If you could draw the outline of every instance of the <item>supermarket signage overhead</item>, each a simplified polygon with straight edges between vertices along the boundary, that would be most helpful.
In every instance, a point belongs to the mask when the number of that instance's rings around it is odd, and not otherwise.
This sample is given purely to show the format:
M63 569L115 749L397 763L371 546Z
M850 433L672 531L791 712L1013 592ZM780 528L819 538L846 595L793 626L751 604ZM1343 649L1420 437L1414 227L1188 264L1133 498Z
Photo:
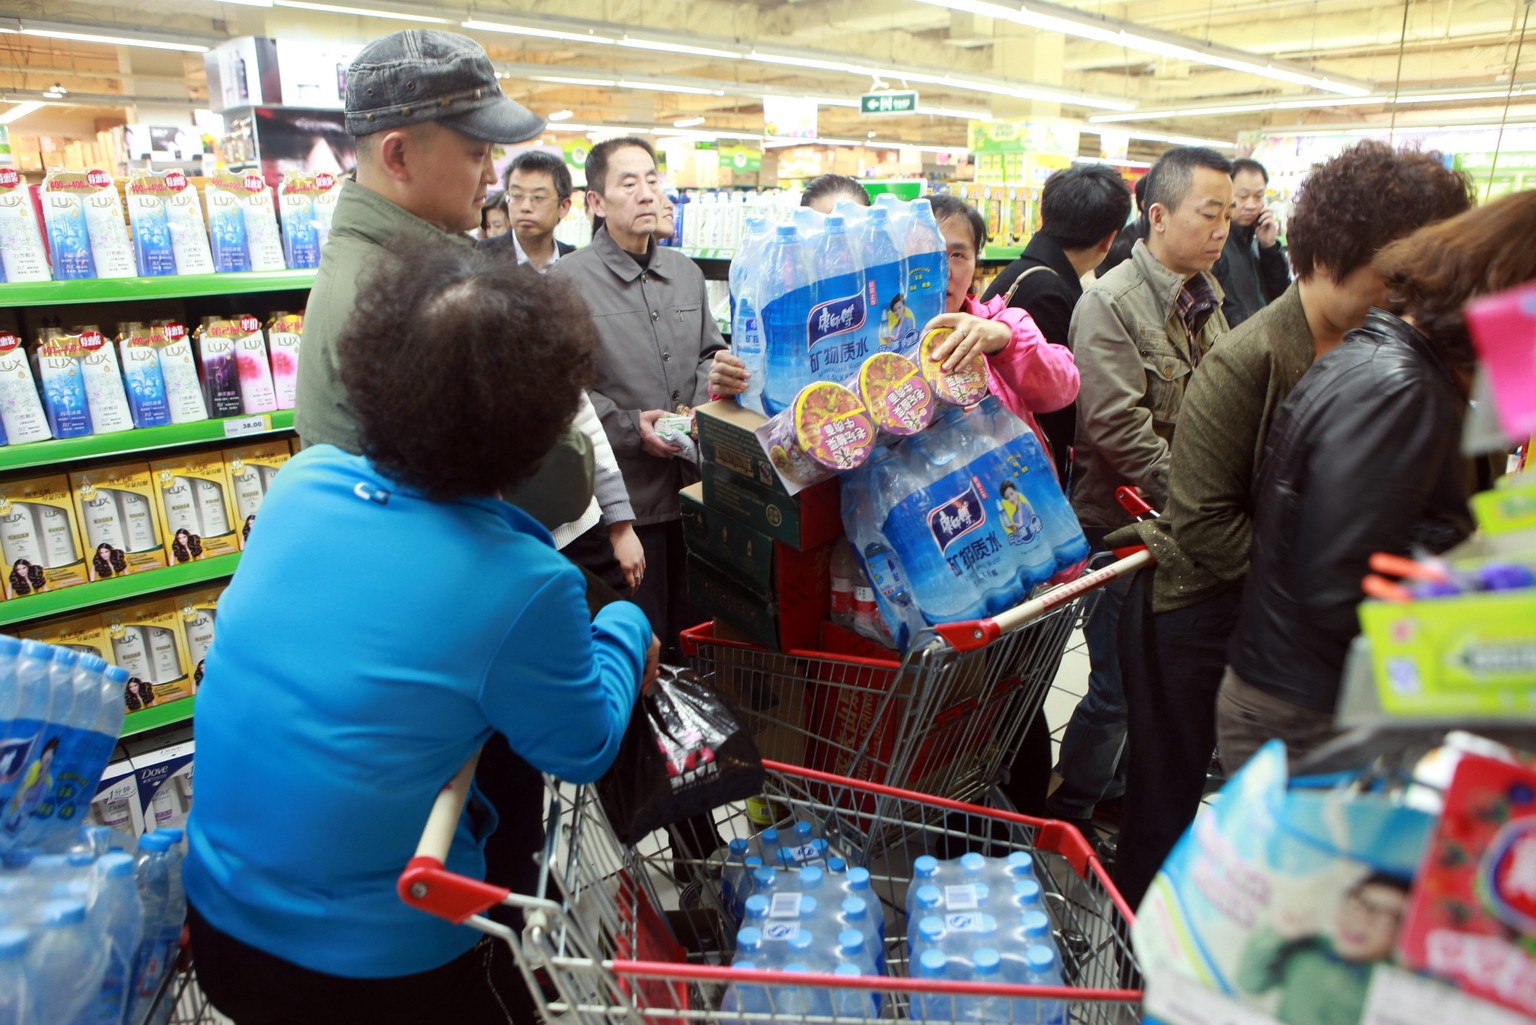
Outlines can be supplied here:
M719 147L719 166L739 172L761 172L763 154L760 148L743 145Z
M918 93L914 91L886 91L882 92L863 94L861 98L861 114L866 115L909 115L915 113L918 103Z

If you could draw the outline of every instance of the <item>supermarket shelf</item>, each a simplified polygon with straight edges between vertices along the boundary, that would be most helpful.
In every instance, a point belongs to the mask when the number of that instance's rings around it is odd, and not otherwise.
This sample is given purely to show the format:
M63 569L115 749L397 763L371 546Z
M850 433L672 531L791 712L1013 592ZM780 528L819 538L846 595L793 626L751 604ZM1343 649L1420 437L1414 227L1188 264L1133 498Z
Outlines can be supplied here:
M77 585L59 590L21 597L0 603L0 627L87 609L107 603L156 594L229 577L239 564L240 554L233 553L186 564Z
M124 738L169 725L190 721L194 716L196 696L175 700L162 705L157 705L131 712L126 715L120 738Z
M232 440L293 429L294 416L292 409L267 413L66 439L58 439L0 448L0 472L35 467L44 467L103 456L124 455L199 443Z
M271 272L249 272L202 275L143 277L40 282L20 282L0 284L0 308L27 305L54 305L218 296L290 290L307 290L314 284L316 270L286 270Z

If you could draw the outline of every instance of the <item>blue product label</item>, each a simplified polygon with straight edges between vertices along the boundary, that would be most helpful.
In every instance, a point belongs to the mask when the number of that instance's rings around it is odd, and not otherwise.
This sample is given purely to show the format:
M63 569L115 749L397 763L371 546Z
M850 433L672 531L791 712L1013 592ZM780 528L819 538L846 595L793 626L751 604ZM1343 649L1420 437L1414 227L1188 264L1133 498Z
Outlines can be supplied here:
M169 225L163 205L157 202L150 206L140 208L140 213L133 226L138 269L141 276L158 276L173 275L177 272L172 245Z
M164 382L156 350L152 347L124 345L121 353L126 389L134 424L138 428L161 426L170 423L170 417Z
M844 275L824 282L815 289L818 295L832 294L834 298L819 303L811 308L806 325L810 372L813 379L839 379L851 375L873 349L864 329L868 319L866 299L857 286L857 278L852 275Z
M879 265L867 271L867 287L869 307L876 311L879 346L883 349L899 351L909 347L915 347L919 339L919 326L902 285L901 264L893 262Z
M58 207L56 197L49 197L46 223L55 280L75 280L96 278L96 271L83 210L80 206L77 197L68 197L73 201Z
M251 266L243 214L240 206L216 206L210 201L210 234L216 272L234 272L249 271Z
M916 328L919 332L932 318L944 312L947 284L947 257L943 251L915 255L907 261L907 278L905 294L906 305L912 311ZM914 335L910 347L915 347L918 340Z
M55 438L65 438L89 435L92 431L82 377L78 360L68 356L46 356L40 358L40 373L43 379L43 395L48 419Z
M987 517L979 480L973 480L963 493L940 506L929 511L927 519L929 529L935 541L956 574L960 576L961 568L956 563L952 551L961 540L986 526ZM989 544L980 536L971 541L991 552L998 551L995 540L988 535Z
M305 206L299 209L285 208L286 217L283 224L284 238L286 245L287 266L291 269L306 269L318 267L319 245L312 206Z

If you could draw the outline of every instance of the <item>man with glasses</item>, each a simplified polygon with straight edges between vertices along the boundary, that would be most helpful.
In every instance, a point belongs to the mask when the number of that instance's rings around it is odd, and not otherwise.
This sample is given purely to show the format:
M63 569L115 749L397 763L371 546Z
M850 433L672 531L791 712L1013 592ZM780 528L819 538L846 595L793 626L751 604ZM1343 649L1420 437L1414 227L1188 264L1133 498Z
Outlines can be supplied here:
M518 155L508 169L506 181L506 196L514 243L519 262L526 262L542 272L576 248L554 238L554 231L571 207L572 178L562 159L544 150L530 150Z

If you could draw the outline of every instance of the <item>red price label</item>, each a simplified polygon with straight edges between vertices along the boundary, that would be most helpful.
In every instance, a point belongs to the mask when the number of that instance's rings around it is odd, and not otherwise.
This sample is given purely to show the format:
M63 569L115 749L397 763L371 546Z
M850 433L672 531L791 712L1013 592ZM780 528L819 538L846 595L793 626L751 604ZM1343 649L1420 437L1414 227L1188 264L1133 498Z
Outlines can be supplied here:
M187 187L188 182L185 174L180 171L169 171L165 177L165 184L170 189L179 191Z
M21 184L21 176L15 169L9 168L4 169L0 169L0 187L15 187Z
M265 186L264 180L260 175L254 174L247 174L243 180L244 186L246 190L253 193L261 191Z
M87 331L81 333L80 340L81 347L89 351L94 351L99 349L104 345L105 341L104 336L98 331Z
M19 346L20 342L19 336L11 333L0 333L0 352L10 352Z
M186 337L187 330L184 326L177 323L166 324L164 330L165 336L168 340L175 341L183 339Z
M240 329L247 334L258 330L260 326L259 320L253 316L242 316L240 319Z
M112 185L112 178L106 171L98 169L93 169L87 173L87 183L93 187L100 188Z
M315 177L317 187L322 190L329 190L335 185L336 179L334 175L324 172L320 172Z

